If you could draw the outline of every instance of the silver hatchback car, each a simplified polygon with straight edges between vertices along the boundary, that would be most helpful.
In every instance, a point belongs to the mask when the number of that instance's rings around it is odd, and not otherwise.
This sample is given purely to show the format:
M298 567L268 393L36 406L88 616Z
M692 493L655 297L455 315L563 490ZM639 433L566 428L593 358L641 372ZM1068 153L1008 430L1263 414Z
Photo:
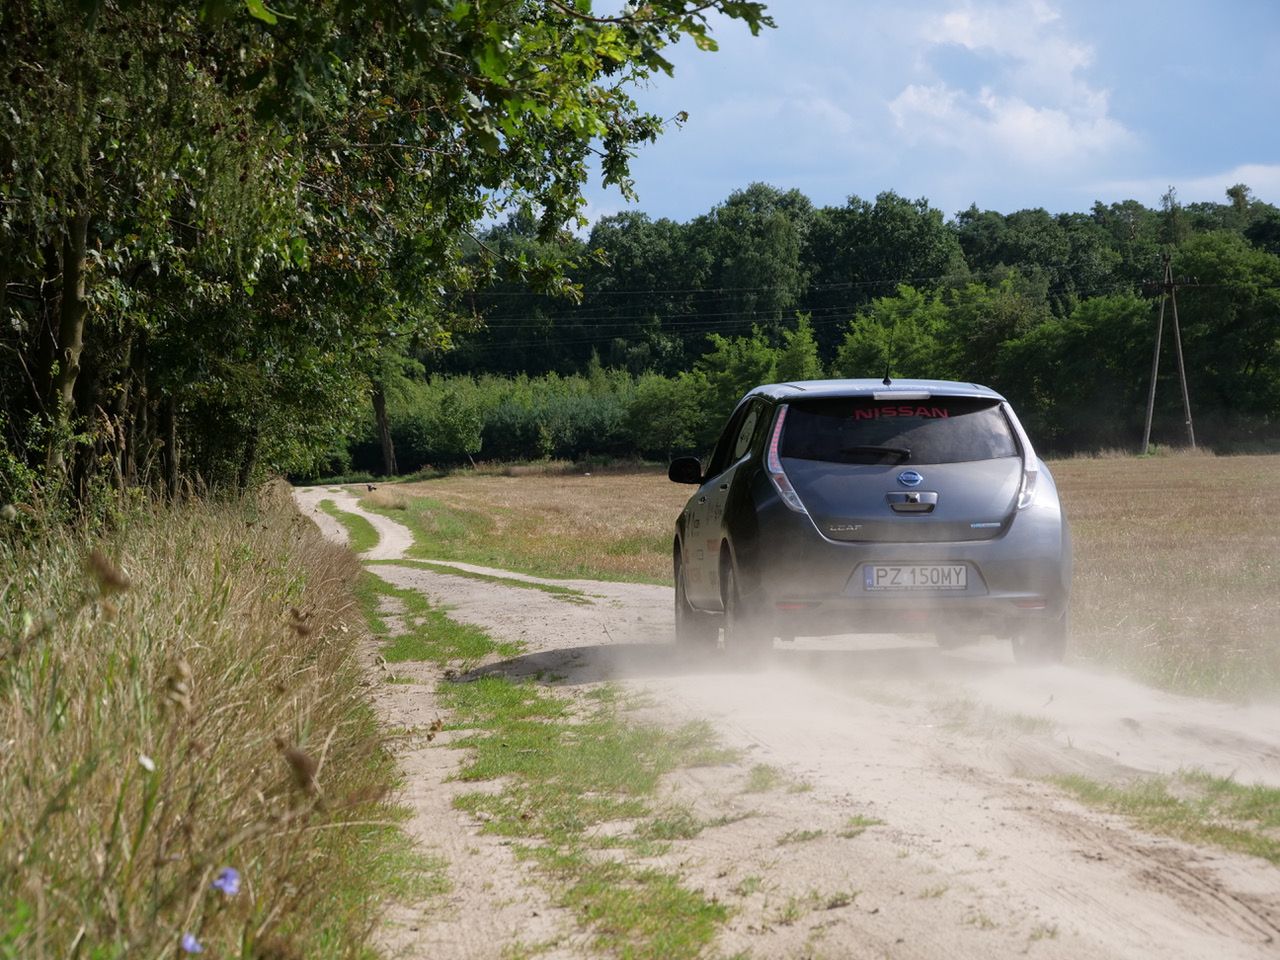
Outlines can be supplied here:
M1018 661L1060 662L1066 648L1072 556L1069 531L1052 476L1035 451L1007 400L987 387L968 383L887 379L796 382L758 387L739 401L705 466L692 456L672 461L669 479L699 486L677 519L673 548L677 640L686 645L714 647L723 626L725 649L749 653L770 646L774 637L881 632L933 633L942 646L960 645L986 633L1009 638Z

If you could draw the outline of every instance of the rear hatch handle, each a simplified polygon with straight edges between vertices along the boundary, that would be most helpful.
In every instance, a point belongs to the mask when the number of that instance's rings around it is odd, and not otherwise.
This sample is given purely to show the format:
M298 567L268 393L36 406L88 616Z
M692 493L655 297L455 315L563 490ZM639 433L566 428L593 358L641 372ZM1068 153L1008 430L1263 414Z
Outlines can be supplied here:
M935 508L938 501L938 494L934 492L927 492L909 491L911 492L890 493L886 494L886 499L892 509L897 513L931 513Z

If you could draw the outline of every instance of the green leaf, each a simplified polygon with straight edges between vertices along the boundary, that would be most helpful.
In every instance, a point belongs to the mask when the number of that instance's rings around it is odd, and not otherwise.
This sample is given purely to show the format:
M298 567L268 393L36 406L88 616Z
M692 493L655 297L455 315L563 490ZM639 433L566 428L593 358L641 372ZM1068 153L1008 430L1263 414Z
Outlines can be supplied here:
M266 6L263 0L245 0L245 5L249 13L254 17L270 25L276 25L278 21L276 16Z
M494 81L503 82L507 80L504 69L506 64L505 59L499 51L497 44L489 43L484 46L475 57L475 62L484 76Z

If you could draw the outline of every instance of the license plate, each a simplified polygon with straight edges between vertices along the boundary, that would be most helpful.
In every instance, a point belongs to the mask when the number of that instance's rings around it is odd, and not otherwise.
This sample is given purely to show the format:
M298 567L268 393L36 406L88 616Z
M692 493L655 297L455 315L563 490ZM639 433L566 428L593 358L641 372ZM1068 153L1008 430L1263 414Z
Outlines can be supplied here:
M963 564L869 564L864 566L864 588L869 591L942 591L967 589L967 566Z

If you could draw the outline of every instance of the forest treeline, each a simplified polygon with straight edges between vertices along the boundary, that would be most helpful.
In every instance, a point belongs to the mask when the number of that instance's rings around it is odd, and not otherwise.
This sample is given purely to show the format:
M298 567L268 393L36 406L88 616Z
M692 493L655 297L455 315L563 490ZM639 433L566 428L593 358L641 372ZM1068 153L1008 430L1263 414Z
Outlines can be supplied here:
M586 237L559 236L550 251L528 218L516 216L477 239L506 259L533 261L553 255L571 263L571 296L540 294L518 284L493 284L471 301L484 324L456 336L451 350L430 355L391 385L385 427L403 470L483 459L603 454L657 457L706 447L740 394L759 382L819 377L923 377L979 381L1003 391L1017 404L1040 446L1054 453L1140 445L1166 254L1170 259L1198 441L1219 449L1262 448L1280 441L1280 213L1240 184L1227 188L1223 203L1180 204L1172 188L1158 209L1131 200L1058 216L1037 208L1006 214L972 207L949 219L927 202L884 192L873 201L852 197L843 206L815 207L802 193L755 183L685 224L631 212L601 218ZM1186 435L1174 360L1169 301L1153 440L1181 444ZM355 468L385 473L382 445L372 419L351 451Z

